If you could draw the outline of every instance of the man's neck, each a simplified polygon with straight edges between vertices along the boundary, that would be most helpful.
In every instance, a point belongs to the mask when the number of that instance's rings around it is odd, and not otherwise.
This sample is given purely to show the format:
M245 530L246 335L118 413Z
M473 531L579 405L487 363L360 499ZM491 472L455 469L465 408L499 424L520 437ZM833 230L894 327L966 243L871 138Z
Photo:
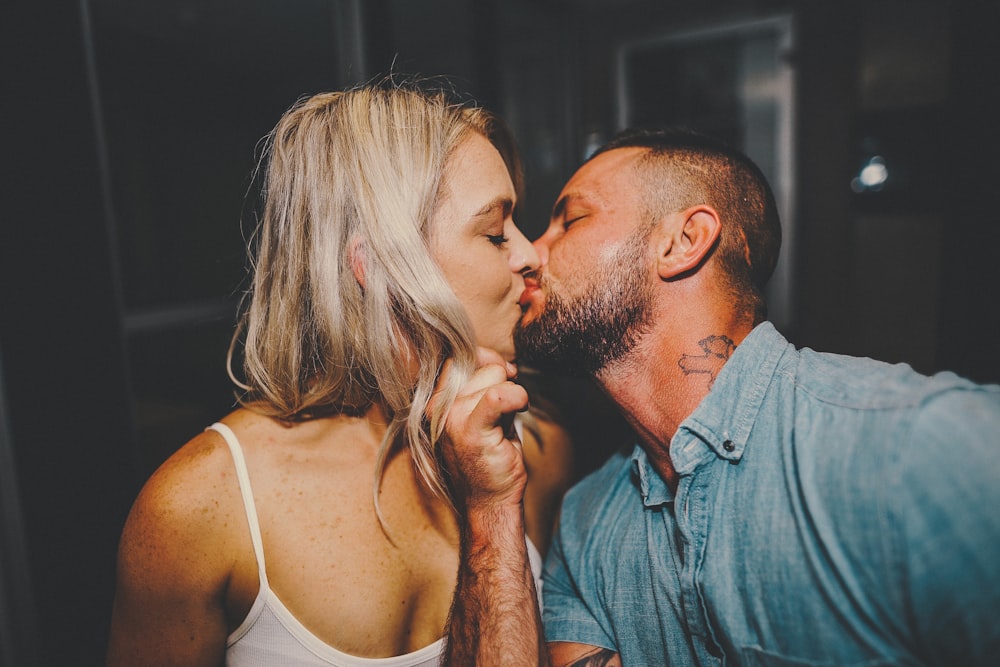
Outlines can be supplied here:
M596 375L596 380L608 396L615 402L637 434L653 466L673 488L677 482L669 452L670 442L680 425L698 406L709 393L716 377L751 327L733 323L721 324L712 322L699 326L686 326L680 331L669 331L667 327L646 334L627 357L605 368Z

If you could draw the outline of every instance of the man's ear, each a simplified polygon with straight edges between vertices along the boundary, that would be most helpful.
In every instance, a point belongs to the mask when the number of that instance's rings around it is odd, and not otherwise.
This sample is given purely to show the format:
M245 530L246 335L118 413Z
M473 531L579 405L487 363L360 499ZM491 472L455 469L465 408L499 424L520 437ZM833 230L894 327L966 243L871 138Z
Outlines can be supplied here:
M666 223L665 233L659 239L657 249L658 256L657 263L658 274L663 280L672 279L695 269L702 263L716 243L721 231L721 224L718 213L711 207L706 205L697 205L673 215Z
M365 289L365 253L363 244L360 238L354 237L349 241L348 248L348 259L352 272L361 288Z

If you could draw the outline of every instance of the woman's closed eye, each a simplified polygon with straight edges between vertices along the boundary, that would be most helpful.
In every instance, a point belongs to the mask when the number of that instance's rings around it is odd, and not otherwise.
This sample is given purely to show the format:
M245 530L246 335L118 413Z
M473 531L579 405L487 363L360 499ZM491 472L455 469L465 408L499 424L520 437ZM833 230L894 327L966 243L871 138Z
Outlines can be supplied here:
M492 235L487 234L486 237L494 246L498 247L502 247L509 241L509 237L504 234Z

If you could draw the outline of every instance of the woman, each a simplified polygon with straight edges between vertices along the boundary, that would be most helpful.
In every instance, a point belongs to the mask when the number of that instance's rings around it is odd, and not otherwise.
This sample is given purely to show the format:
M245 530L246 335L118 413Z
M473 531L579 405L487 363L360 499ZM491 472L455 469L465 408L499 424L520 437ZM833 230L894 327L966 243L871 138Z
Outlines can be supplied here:
M513 361L512 329L519 318L524 273L538 266L537 253L512 222L518 172L507 134L487 111L451 104L444 95L391 85L313 96L290 109L272 132L251 298L237 338L243 339L243 406L186 444L151 477L137 499L122 534L108 664L247 665L435 665L439 661L458 568L459 538L455 514L439 471L435 447L443 416L476 364L476 346L490 348ZM543 416L523 432L523 448L530 481L525 494L525 518L529 542L544 550L554 510L568 482L568 448L563 432ZM436 387L445 360L457 370Z

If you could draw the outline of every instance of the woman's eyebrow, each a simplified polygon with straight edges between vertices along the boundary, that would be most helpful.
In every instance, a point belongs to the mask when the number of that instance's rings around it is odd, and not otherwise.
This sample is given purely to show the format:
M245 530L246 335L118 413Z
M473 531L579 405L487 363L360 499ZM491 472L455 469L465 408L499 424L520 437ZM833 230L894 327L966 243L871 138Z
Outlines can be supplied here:
M491 214L498 209L501 209L505 218L513 209L513 201L510 197L504 196L499 196L489 202L471 216L473 217L483 217Z

